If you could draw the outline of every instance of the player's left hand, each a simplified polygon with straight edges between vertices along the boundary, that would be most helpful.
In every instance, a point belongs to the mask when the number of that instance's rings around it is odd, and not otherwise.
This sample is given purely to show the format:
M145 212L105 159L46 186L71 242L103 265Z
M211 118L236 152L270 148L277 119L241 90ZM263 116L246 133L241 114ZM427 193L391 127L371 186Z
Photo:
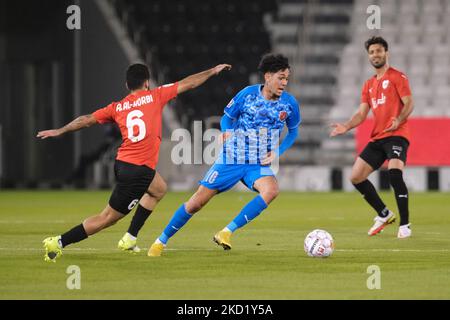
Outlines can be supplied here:
M37 134L37 138L44 139L57 137L61 135L60 131L57 129L55 130L50 130L42 131Z
M341 135L342 135L349 131L348 130L346 126L343 124L338 123L334 123L330 125L330 126L332 130L330 134L330 138L332 138Z
M213 69L215 75L217 75L223 71L224 70L228 71L232 69L232 66L228 64L221 64L217 66Z
M270 165L271 165L274 160L275 160L277 156L276 152L270 151L265 158L261 160L261 165L265 166Z
M398 119L399 118L393 117L392 116L391 121L392 121L390 126L385 129L383 133L390 132L394 131L399 127L400 123Z

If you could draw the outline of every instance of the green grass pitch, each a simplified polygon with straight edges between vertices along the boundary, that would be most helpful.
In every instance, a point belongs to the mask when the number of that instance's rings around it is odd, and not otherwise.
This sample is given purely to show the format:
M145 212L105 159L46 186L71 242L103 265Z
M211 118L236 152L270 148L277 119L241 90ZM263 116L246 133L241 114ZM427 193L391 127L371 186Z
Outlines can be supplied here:
M218 196L169 242L169 248L161 258L153 259L146 256L146 250L161 232L177 207L189 197L189 193L169 193L141 231L139 245L145 250L135 256L116 250L117 243L127 229L131 215L116 225L79 244L68 247L56 264L43 262L42 241L45 237L59 234L80 223L83 219L100 211L108 201L109 192L86 191L42 192L11 192L1 191L0 196L0 299L115 299L190 300L251 299L263 300L318 299L450 299L450 195L440 193L411 194L411 217L413 224L413 237L406 240L396 239L397 226L388 226L380 236L369 238L366 233L372 222L373 213L357 193L330 193L322 194L300 193L283 193L264 214L233 236L233 250L225 252L211 241L214 233L226 226L239 211L254 195L247 193L228 193ZM336 249L332 257L325 259L308 258L303 250L303 240L307 233L315 228L324 228L335 237ZM67 267L77 265L81 271L81 290L69 290L65 284L68 278ZM368 267L374 265L380 268L381 289L368 290ZM392 193L384 193L383 197L391 208L396 209Z

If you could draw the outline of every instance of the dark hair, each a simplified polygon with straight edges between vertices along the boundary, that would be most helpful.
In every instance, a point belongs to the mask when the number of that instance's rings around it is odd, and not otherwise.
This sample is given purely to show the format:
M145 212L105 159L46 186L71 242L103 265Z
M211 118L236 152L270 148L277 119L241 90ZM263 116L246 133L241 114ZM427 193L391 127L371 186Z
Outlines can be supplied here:
M274 73L288 69L290 69L288 58L280 54L267 54L262 57L262 58L260 63L258 69L261 73L265 74L269 72Z
M382 45L385 49L385 51L388 51L388 45L387 41L383 38L379 36L373 36L365 42L365 47L367 51L368 52L371 45L378 44Z
M150 74L149 70L147 66L142 64L134 64L129 66L126 73L126 82L129 90L136 90L142 87L145 81L149 80L150 78Z

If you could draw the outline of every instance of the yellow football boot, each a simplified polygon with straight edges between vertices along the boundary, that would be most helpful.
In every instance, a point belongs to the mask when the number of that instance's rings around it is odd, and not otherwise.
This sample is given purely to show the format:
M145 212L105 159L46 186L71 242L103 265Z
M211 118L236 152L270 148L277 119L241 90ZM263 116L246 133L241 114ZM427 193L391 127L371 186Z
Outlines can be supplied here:
M160 257L165 247L165 245L159 242L154 242L156 243L153 243L148 252L148 256L151 257Z
M214 236L213 241L224 248L224 250L231 250L232 246L231 245L231 240L232 232L230 231L220 231Z
M136 254L140 252L141 250L137 245L137 240L132 240L129 234L127 232L119 242L118 244L118 248L123 251L130 252L128 253Z
M60 257L62 254L62 246L60 242L61 236L57 236L59 237L50 237L42 241L45 249L45 252L44 261L49 262L56 262L56 258Z

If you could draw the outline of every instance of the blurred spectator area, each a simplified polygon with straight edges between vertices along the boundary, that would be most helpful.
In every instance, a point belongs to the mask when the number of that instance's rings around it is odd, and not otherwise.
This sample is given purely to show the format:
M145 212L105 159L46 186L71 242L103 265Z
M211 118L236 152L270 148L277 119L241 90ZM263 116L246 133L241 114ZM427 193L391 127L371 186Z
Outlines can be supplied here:
M330 122L347 120L357 109L360 101L362 87L365 81L374 75L374 71L368 60L367 53L364 47L365 41L372 36L379 35L385 38L389 42L390 62L391 66L405 73L408 77L415 103L415 109L411 117L424 119L429 118L448 118L450 114L449 102L450 98L450 0L358 0L354 7L352 17L352 34L351 41L345 46L339 66L338 77L339 81L334 94L335 98L335 104L329 115ZM344 155L354 151L354 139L351 134L338 139L328 140L324 143L324 152L331 161L339 161ZM381 10L381 30L369 30L365 24L369 16L366 12L369 5L378 5ZM348 164L352 159L345 160Z
M207 83L204 87L179 97L175 105L177 116L183 127L189 128L193 120L204 120L209 117L222 115L224 106L243 88L260 80L257 75L257 67L262 55L268 52L281 53L289 57L293 73L289 90L301 103L303 123L300 131L301 135L294 148L281 160L285 163L318 163L322 141L327 137L327 127L324 121L334 103L333 93L337 83L338 68L343 48L352 39L349 31L354 0L278 0L222 1L218 0L198 1L169 0L165 1L123 0L111 0L121 21L127 26L130 35L151 67L160 84L179 80L186 76L223 62L232 64L234 69Z
M219 79L214 79L206 84L200 89L185 94L179 97L175 105L178 119L184 127L189 127L192 121L223 114L223 109L240 90L249 85L250 76L257 71L257 67L262 55L271 51L269 35L265 29L263 22L264 15L277 9L276 0L253 0L247 1L231 0L227 1L217 0L200 1L186 0L149 1L143 0L114 0L114 4L118 15L126 25L133 40L139 47L143 56L149 64L158 83L168 83L180 80L187 76L210 68L220 63L228 63L234 65L232 72L222 74Z
M284 164L320 164L331 165L340 164L328 160L322 149L323 145L329 138L328 116L332 107L335 103L335 93L339 80L339 66L341 62L343 49L352 39L351 25L354 0L281 0L278 6L278 11L271 21L266 21L271 37L273 50L284 54L290 57L293 73L288 90L300 100L303 122L300 128L300 136L294 148L288 151L285 156L281 159ZM348 156L353 157L352 152Z

